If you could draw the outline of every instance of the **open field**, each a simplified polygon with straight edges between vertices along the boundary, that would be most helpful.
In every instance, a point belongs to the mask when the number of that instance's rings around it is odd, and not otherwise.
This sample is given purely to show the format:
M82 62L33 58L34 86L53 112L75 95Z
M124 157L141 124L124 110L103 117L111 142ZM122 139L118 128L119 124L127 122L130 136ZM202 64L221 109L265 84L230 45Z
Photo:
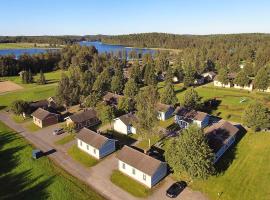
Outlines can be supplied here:
M50 47L49 44L33 43L0 43L0 49L14 49L19 48L17 49L28 48L48 48Z
M31 155L33 147L27 143L24 139L15 132L0 122L0 155L1 159L0 176L0 199L23 199L27 200L36 199L49 199L58 200L65 199L69 200L78 199L83 199L98 200L104 199L90 188L67 173L56 165L46 157L43 157L37 160L32 159Z
M225 172L216 177L212 177L208 180L204 181L194 181L191 186L195 189L203 192L208 195L212 199L218 199L218 193L222 194L219 199L222 200L266 200L270 199L270 178L269 180L270 172L270 159L269 155L270 151L270 133L247 133L238 144L235 149L231 150L225 154L224 161L229 160L233 160L231 164Z
M37 85L36 83L28 84L23 84L21 83L21 79L19 76L13 77L3 77L0 79L4 80L8 80L18 84L23 87L23 89L16 91L0 94L0 109L2 109L10 105L14 100L19 99L30 101L32 101L44 99L55 95L55 94L57 83L61 77L62 71L55 71L53 72L45 73L46 81L47 79L48 83L44 85Z
M111 176L111 181L115 184L131 194L137 197L146 197L151 194L151 190L139 183L117 170L114 170Z
M0 94L5 92L9 92L17 90L23 89L23 87L13 82L9 81L0 81Z

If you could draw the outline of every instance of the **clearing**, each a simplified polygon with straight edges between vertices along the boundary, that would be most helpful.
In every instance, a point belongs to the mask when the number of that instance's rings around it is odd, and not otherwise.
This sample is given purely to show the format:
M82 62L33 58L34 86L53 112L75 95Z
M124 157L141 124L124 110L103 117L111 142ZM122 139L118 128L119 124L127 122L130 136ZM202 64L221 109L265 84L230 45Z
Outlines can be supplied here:
M17 90L23 89L23 87L13 82L9 81L0 81L0 94L7 92L9 92Z

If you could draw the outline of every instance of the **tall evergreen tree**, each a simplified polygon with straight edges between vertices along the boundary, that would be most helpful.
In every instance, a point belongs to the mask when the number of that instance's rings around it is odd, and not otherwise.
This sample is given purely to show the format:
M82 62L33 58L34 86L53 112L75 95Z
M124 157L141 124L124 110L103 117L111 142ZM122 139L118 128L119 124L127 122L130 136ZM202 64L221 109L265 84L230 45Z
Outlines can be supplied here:
M246 86L248 85L250 80L249 79L245 72L244 71L240 71L237 75L235 79L234 78L234 83L241 86L242 87Z
M201 98L199 96L196 90L193 89L195 88L191 88L189 89L185 92L184 97L183 103L184 107L188 108L189 109L197 109L199 107L200 101Z
M136 95L137 95L139 91L139 87L138 86L134 80L135 79L129 79L127 83L126 82L124 90L123 92L125 97L132 99L134 99Z
M187 174L192 178L206 179L207 178L215 173L215 169L213 165L214 155L211 150L204 135L203 131L194 125L189 127L189 128L182 131L181 136L170 140L167 146L165 153L165 158L168 163L173 169L176 174L183 174L184 171Z
M161 95L160 94L160 99L161 103L172 105L175 105L178 101L177 96L176 98L176 93L175 93L173 84L171 83L167 83L163 89Z
M220 69L217 76L217 80L223 84L228 84L229 83L228 74L227 70L223 68L221 69Z
M183 80L185 88L186 87L188 87L193 85L195 80L195 72L192 67L189 67L185 70L184 75L184 80Z
M119 76L115 75L116 76L113 76L111 83L111 91L116 93L118 94L122 93L124 85L123 86L123 82Z
M266 90L269 86L269 75L266 69L265 68L261 68L258 72L256 76L255 75L254 84L255 88L259 89L260 90Z
M40 76L38 80L37 81L38 84L42 85L46 84L46 79L44 74L42 70L40 72Z

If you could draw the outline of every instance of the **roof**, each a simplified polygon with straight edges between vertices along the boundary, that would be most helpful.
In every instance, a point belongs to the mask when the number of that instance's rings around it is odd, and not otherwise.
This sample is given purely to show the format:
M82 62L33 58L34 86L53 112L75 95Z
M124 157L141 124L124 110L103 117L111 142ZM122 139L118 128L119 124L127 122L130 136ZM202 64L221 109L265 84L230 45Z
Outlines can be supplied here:
M209 144L210 147L216 152L226 143L229 138L237 134L239 130L238 128L233 125L229 122L224 120L220 120L219 122L214 124L211 126L204 129L204 132L207 137Z
M181 116L187 120L192 120L203 121L208 114L204 112L194 110L190 110L183 107L177 107L175 111L175 114Z
M47 99L42 99L44 100L40 100L35 102L30 103L30 106L35 108L44 107L48 107L49 105L49 101L48 103Z
M137 120L136 116L134 114L130 113L123 115L117 118L120 119L125 125L129 126L127 125L133 124L133 122Z
M161 103L157 103L156 105L156 109L161 112L167 111L168 109L172 107L173 106Z
M125 146L118 152L117 157L118 159L139 170L151 176L155 173L163 162L162 162L158 160L139 151L127 146Z
M89 110L85 110L79 113L71 115L71 116L68 117L74 122L80 123L88 120L92 118L97 118L97 114L95 110L93 109L87 109Z
M113 98L117 100L119 100L117 99L124 97L122 95L114 94L116 93L107 92L103 97L103 98L105 101L109 101Z
M216 76L216 73L212 71L208 71L210 72L206 72L202 74L202 76L206 76L211 75L212 76Z
M86 128L83 128L78 132L76 137L81 140L90 145L98 149L100 149L103 145L104 144L109 140L108 138L95 132L91 130Z
M38 108L36 111L31 114L31 116L32 116L38 119L43 120L50 115L58 115L54 113L52 113L50 112L41 108Z

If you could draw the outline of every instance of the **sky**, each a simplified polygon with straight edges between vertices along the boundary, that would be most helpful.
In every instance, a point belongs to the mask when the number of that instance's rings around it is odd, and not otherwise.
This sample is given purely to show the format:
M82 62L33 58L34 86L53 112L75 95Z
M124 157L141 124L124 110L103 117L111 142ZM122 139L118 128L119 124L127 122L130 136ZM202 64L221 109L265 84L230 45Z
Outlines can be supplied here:
M266 33L270 33L270 0L0 0L0 35L8 35L12 36L19 35L81 35L104 34L111 35L135 33L150 32L162 32L180 34L200 34L247 33L255 32Z

